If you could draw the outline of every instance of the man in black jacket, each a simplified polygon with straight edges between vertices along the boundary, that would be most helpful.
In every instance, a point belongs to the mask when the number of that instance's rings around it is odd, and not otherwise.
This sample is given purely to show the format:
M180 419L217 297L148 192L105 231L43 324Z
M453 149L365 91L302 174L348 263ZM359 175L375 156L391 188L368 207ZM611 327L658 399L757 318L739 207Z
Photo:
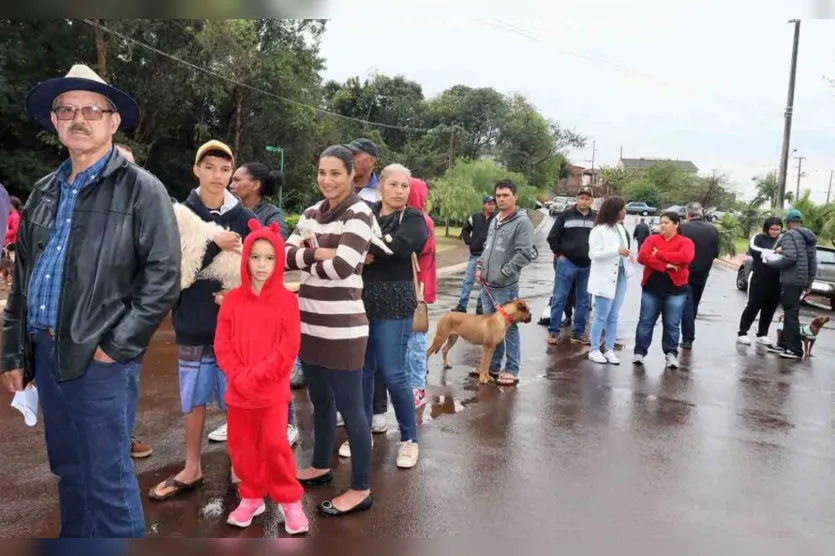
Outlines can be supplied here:
M597 214L591 210L593 199L591 188L583 186L579 189L576 199L576 205L568 208L559 216L550 231L547 239L554 255L555 280L553 289L548 343L553 345L557 344L564 309L573 284L575 291L574 322L572 332L572 341L588 345L590 341L586 332L586 325L589 308L589 298L587 290L590 268L588 239Z
M167 191L153 175L126 160L113 145L114 133L137 122L138 106L127 94L108 85L87 66L75 65L66 77L44 81L28 93L25 105L30 116L48 130L57 130L58 139L69 150L69 158L53 173L37 181L23 211L17 240L15 279L4 315L3 334L2 381L7 390L19 391L32 380L37 385L51 470L59 479L60 537L142 537L145 529L137 481L130 456L131 434L135 420L140 362L154 332L175 301L179 291L180 252L178 231Z
M692 345L695 338L695 318L697 317L699 304L707 282L714 259L719 258L719 234L717 228L704 220L704 212L701 204L694 202L687 205L686 212L687 222L681 226L681 234L693 241L695 248L695 257L689 268L689 287L681 325L683 349L692 349Z
M644 218L640 218L639 223L635 227L633 232L633 236L637 243L637 248L639 252L643 243L651 234L651 230L649 226L646 222Z
M495 216L496 206L495 200L491 195L483 198L483 212L474 213L470 216L462 229L461 235L464 242L469 246L470 254L458 305L452 311L466 313L470 295L475 282L476 262L483 253L489 227L489 224ZM479 297L477 308L477 315L482 313Z

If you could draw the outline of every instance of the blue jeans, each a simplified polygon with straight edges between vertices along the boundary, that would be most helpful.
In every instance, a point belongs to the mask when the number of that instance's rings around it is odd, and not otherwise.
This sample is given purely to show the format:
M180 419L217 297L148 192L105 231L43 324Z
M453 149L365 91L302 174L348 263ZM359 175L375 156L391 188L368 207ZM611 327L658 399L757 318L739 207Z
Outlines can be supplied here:
M503 371L518 377L519 376L520 354L520 336L518 327L515 323L508 328L503 342L496 347L489 368L491 372L501 372L503 360L506 354L506 364ZM504 305L519 297L519 288L518 283L504 288L489 288L496 303L500 305ZM481 294L481 300L485 315L491 315L496 313L496 309L488 294L487 289L483 288Z
M470 254L462 285L461 295L459 301L459 305L465 309L467 308L469 301L470 295L475 283L475 274L477 261L480 257L480 255L474 255Z
M661 298L645 291L642 294L639 321L637 327L634 354L646 355L650 347L654 328L660 314L663 326L662 341L662 349L665 354L678 355L678 351L681 322L687 295L683 294L668 296Z
M413 389L425 389L426 384L427 364L426 354L427 346L427 333L413 333L408 342L407 356L410 384Z
M614 352L617 330L618 317L625 295L627 287L627 281L623 267L621 265L618 274L614 299L595 295L595 302L594 317L592 321L590 330L591 350L595 351L599 349L602 333L605 328L605 350Z
M137 403L140 366L138 362L105 364L92 361L83 376L75 380L57 382L53 372L55 343L49 333L42 331L33 334L35 379L43 415L47 451L51 472L59 478L60 537L103 537L136 538L144 536L145 524L138 486L130 453Z
M412 334L413 318L394 320L369 320L369 336L366 351L363 373L363 398L366 416L370 428L373 415L373 403L375 383L375 372L379 369L391 398L401 433L401 441L417 441L417 429L413 395L407 361L408 342Z
M575 287L575 303L574 320L572 334L577 337L585 332L589 308L589 299L587 290L590 268L588 267L582 268L578 267L568 259L558 258L554 260L555 278L552 296L551 313L551 318L549 326L549 334L559 334L565 305L573 283Z

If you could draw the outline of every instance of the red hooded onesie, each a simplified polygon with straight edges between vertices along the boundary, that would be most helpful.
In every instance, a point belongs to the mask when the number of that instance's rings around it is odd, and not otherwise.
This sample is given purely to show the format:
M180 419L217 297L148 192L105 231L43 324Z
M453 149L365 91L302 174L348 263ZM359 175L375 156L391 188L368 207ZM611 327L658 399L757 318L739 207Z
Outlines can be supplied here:
M235 472L241 478L240 493L243 498L263 498L266 494L276 503L291 503L301 501L303 489L296 479L296 468L292 450L287 439L288 403L291 398L290 374L300 347L300 315L297 299L284 285L285 247L276 223L264 228L253 218L248 224L252 232L247 236L243 245L241 264L241 286L230 291L225 297L219 312L214 347L218 364L227 376L228 385L225 400L228 407L228 448ZM254 243L259 240L269 241L275 249L275 269L257 295L252 288L248 262Z

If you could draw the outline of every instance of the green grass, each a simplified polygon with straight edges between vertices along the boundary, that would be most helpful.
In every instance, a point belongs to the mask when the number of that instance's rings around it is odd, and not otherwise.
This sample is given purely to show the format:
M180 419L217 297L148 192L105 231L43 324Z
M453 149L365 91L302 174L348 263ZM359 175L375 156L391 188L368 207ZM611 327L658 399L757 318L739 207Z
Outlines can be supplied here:
M748 251L749 245L750 240L745 238L736 238L734 241L736 248L737 255L744 255Z
M459 239L461 228L459 227L450 226L449 231L449 237L445 237L446 229L444 225L436 225L435 231L436 243L436 251L438 252L459 247L464 245L463 241Z

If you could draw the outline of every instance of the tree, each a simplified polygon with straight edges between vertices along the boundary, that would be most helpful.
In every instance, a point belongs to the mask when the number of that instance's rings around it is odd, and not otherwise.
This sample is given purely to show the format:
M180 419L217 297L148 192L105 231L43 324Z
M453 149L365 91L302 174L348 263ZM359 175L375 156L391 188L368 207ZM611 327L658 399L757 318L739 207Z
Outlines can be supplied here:
M810 197L810 193L808 189L800 199L792 204L792 208L800 211L803 216L803 225L809 229L818 236L819 241L824 241L829 242L835 245L835 203L821 204L817 204L812 201Z
M459 149L464 157L474 159L488 153L499 141L501 129L509 111L505 98L493 88L473 88L463 85L456 85L444 91L436 98L428 101L427 120L428 127L435 127L441 124L451 126L458 125L467 132L467 141Z
M660 208L661 202L661 192L655 184L647 182L636 181L629 183L624 192L628 201L633 201L644 202L653 207Z
M779 190L779 186L776 172L772 171L763 176L756 176L751 179L755 183L756 193L755 201L757 207L768 202L771 208L776 208Z
M720 255L727 255L731 257L735 256L737 253L735 240L740 235L740 222L731 215L726 213L723 217L718 226Z

